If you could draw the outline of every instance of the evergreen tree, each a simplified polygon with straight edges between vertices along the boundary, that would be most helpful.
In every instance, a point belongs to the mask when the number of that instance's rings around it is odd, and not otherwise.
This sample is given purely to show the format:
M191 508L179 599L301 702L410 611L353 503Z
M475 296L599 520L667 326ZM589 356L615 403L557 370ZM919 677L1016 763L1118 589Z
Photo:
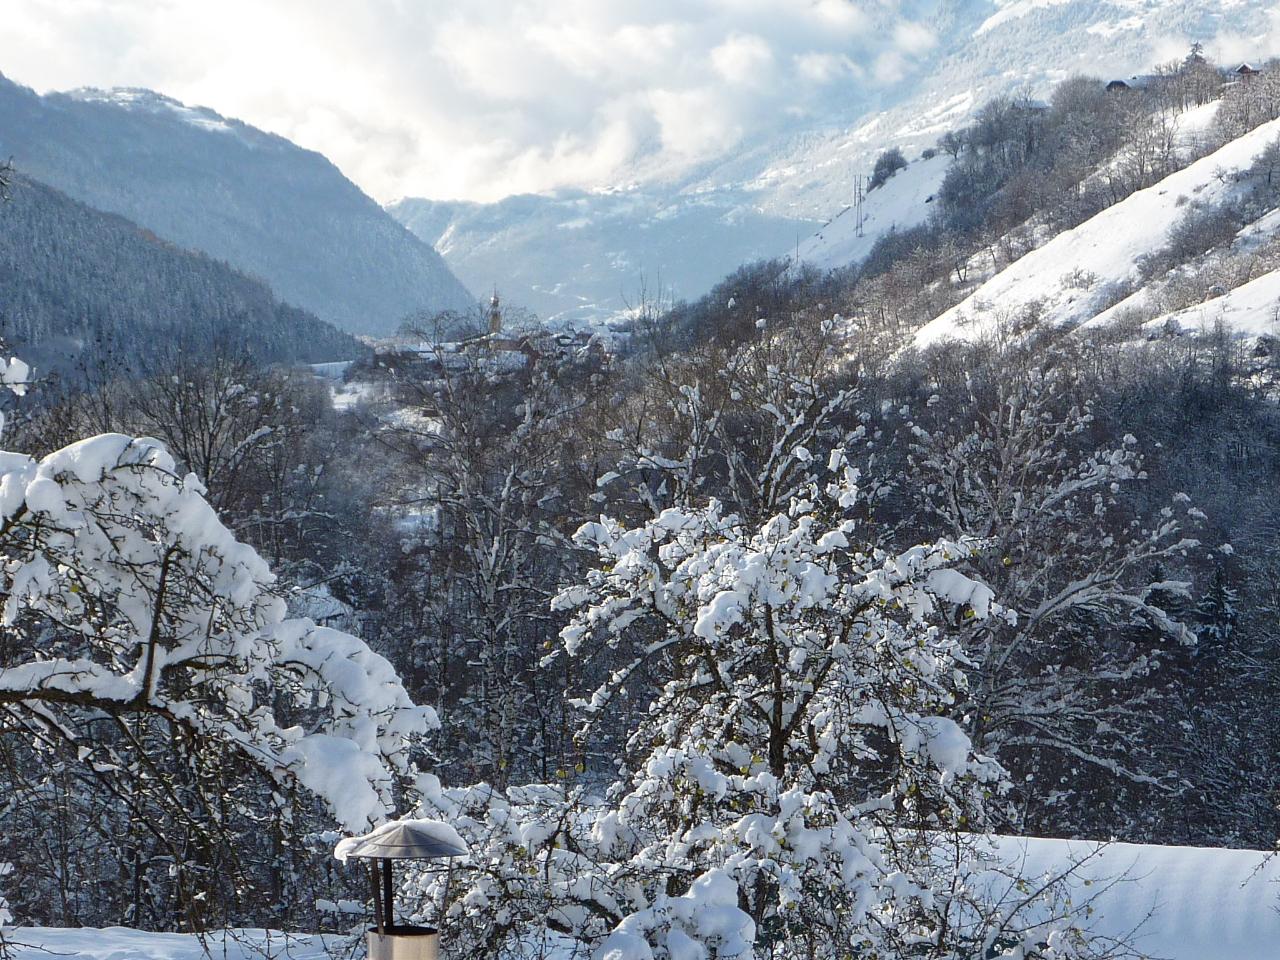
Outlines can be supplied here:
M1227 577L1222 567L1218 567L1214 572L1208 588L1196 605L1194 619L1198 625L1199 655L1205 658L1217 658L1227 649L1233 638L1238 622L1239 593L1228 585Z

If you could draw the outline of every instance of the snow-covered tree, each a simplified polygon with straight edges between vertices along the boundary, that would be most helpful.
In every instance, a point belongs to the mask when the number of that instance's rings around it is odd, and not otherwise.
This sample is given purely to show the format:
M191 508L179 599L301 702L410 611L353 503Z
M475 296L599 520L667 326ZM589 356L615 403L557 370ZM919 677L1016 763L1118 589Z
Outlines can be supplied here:
M32 425L16 439L45 450L89 434L116 433L158 438L182 468L196 474L207 489L206 497L226 526L269 558L279 573L283 563L292 568L325 562L313 554L328 541L342 541L344 531L329 479L347 466L339 456L329 463L332 438L327 421L332 415L328 393L308 375L264 368L250 355L220 346L199 354L176 346L158 350L134 371L125 371L106 361L86 369L84 389L64 395Z
M1229 584L1222 568L1218 567L1214 572L1208 589L1196 605L1195 617L1199 625L1198 633L1201 655L1210 658L1220 656L1231 640L1238 623L1239 594Z
M1162 564L1184 566L1197 541L1183 535L1183 527L1203 517L1185 495L1155 509L1149 520L1135 509L1128 490L1147 477L1136 438L1126 435L1118 446L1093 446L1094 416L1089 399L1081 397L1070 362L1019 363L1010 355L1007 362L966 374L964 385L911 412L909 474L920 525L935 524L950 537L980 539L989 547L965 559L964 569L989 584L999 602L1018 616L975 622L964 645L974 663L965 709L975 741L1024 775L1085 768L1153 786L1164 772L1146 769L1136 746L1159 689L1149 678L1162 662L1180 658L1196 637L1160 599L1187 586L1164 576Z
M1051 912L1034 921L1017 908L984 907L993 870L967 836L986 827L988 806L1002 790L1002 770L977 753L949 713L964 694L965 674L953 622L1005 617L988 588L953 569L982 544L941 540L901 551L885 550L875 528L853 519L861 497L859 474L837 448L822 465L801 445L788 452L803 480L781 513L749 523L716 502L670 508L633 527L606 517L582 527L576 538L599 559L584 581L561 592L554 605L574 613L551 660L580 671L598 659L620 667L578 700L585 743L625 698L645 691L635 680L643 672L658 680L616 779L602 796L579 774L561 770L562 783L498 791L485 787L446 790L424 781L426 811L460 826L472 846L471 865L459 879L424 874L409 885L431 904L453 887L451 935L476 951L537 937L548 927L591 947L600 959L721 957L1076 956L1084 938Z
M768 318L762 318L755 340L732 348L711 347L677 356L657 356L644 371L646 390L622 425L608 434L619 466L598 481L618 508L655 516L668 506L684 506L714 495L734 512L751 519L762 519L781 511L806 481L811 464L792 455L796 449L821 451L861 441L866 428L855 413L854 393L836 378L850 347L843 320L829 316L819 321L800 323L790 329L770 329Z
M569 740L563 724L563 677L537 668L546 641L564 620L549 609L549 601L577 557L567 533L596 477L582 471L576 419L581 402L573 386L592 366L590 359L566 357L553 350L534 358L479 342L457 351L441 347L393 372L397 402L409 412L387 415L375 428L380 440L404 460L398 499L421 521L401 531L403 556L395 576L403 586L391 602L399 621L389 626L398 660L408 681L440 698L444 719L438 747L439 770L456 782L486 781L504 785L511 779L546 778L561 762L558 757Z
M120 871L134 873L135 904L156 872L166 871L182 922L205 923L209 889L225 882L232 898L252 895L241 879L234 836L287 843L281 832L313 796L343 828L358 830L383 818L395 805L397 783L413 771L412 745L438 722L432 709L413 705L390 663L355 637L287 616L267 563L223 526L195 477L178 473L173 458L155 441L107 433L78 442L38 459L15 453L0 453L0 594L4 599L0 632L0 735L9 789L0 822L27 816L31 828L65 777L79 785L75 794L112 798L102 817L82 824L115 849Z
M868 192L884 185L898 171L907 167L908 163L900 148L894 147L881 153L877 158L873 166L873 171L867 186Z

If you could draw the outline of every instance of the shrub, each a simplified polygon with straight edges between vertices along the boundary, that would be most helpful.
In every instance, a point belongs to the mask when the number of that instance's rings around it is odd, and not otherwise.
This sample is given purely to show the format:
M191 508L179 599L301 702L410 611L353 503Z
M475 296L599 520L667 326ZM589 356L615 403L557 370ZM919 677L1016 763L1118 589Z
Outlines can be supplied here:
M894 147L883 151L875 162L868 190L873 190L887 182L898 170L905 168L908 164L900 148Z

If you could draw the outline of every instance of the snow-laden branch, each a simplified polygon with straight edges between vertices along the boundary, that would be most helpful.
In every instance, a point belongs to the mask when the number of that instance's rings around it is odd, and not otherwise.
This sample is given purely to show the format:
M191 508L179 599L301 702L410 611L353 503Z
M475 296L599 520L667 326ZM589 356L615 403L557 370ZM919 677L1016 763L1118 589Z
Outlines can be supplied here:
M415 739L438 724L433 710L413 705L390 664L355 637L302 620L289 620L266 562L222 525L195 476L179 476L173 459L156 441L103 434L57 451L38 461L18 454L0 453L0 540L5 558L0 573L4 628L21 638L0 668L0 703L65 719L94 714L153 716L183 731L191 741L238 752L244 763L283 788L298 784L319 796L343 826L355 830L375 822L392 810L395 779L411 772L409 752Z

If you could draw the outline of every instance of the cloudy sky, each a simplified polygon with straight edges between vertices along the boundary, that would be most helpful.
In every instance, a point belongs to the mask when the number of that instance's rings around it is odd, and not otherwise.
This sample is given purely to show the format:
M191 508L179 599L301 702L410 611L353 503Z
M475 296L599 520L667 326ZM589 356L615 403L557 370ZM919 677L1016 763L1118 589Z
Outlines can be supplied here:
M385 202L404 195L491 200L516 192L610 183L637 155L674 165L722 154L744 138L759 135L895 83L917 66L938 41L915 0L354 0L22 0L6 7L0 38L0 71L41 92L84 86L146 86L255 124L325 153L375 198Z

